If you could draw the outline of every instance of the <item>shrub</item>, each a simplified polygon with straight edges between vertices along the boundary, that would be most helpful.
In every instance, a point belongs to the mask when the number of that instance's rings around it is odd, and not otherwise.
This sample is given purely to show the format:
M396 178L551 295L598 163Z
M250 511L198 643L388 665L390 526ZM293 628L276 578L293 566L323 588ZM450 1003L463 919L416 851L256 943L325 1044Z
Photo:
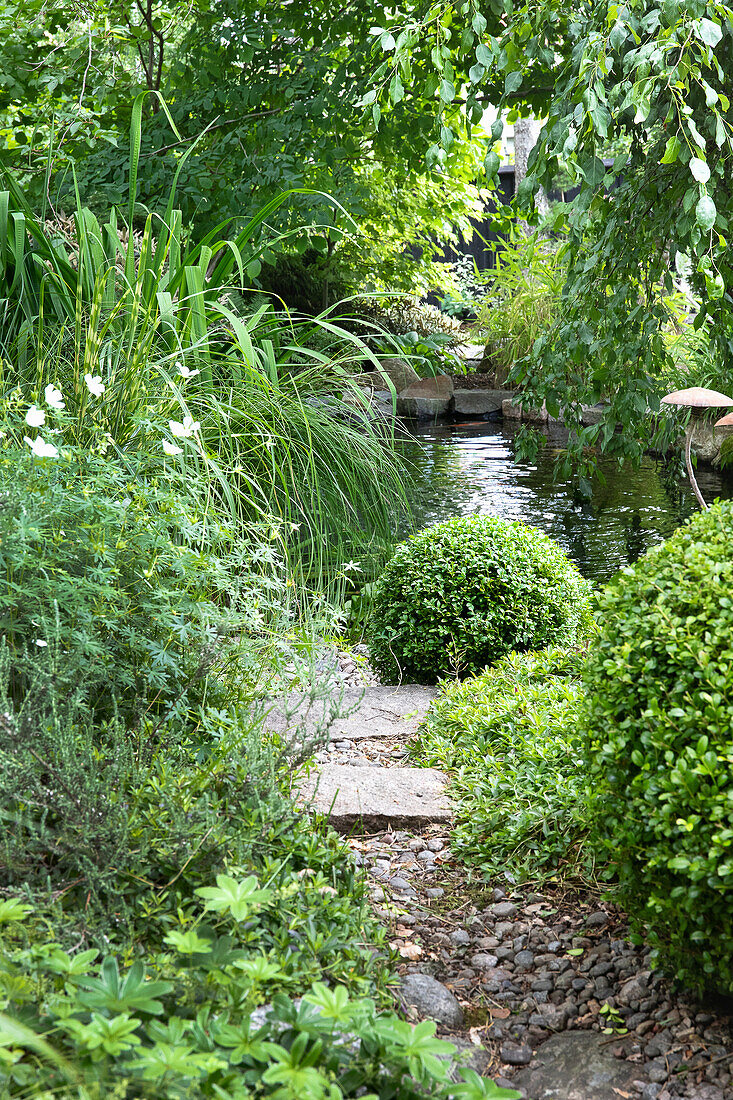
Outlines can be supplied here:
M254 875L221 875L198 890L194 907L173 917L163 950L137 957L130 967L110 953L100 961L96 949L65 951L60 943L45 941L26 949L17 940L32 916L31 907L15 897L0 903L0 980L7 993L0 1029L4 1055L0 1067L0 1085L4 1097L133 1097L160 1100L243 1100L271 1096L284 1100L345 1100L351 1098L406 1100L517 1100L519 1091L500 1089L468 1068L461 1071L461 1082L452 1081L448 1060L456 1048L435 1036L436 1023L426 1020L415 1027L391 1013L380 1014L373 999L351 996L345 984L314 982L301 1000L294 1000L292 990L271 995L273 985L292 985L288 961L262 949L258 930L283 901L289 909L294 892L314 895L292 871L285 879L262 887Z
M457 802L457 826L452 835L452 845L460 859L479 865L488 876L508 873L511 881L554 874L561 866L564 874L589 871L585 841L587 818L583 755L577 720L581 694L579 683L584 651L555 649L523 654L511 653L478 677L447 685L433 703L412 751L423 765L448 769L455 774L451 788Z
M56 699L78 698L105 719L116 713L134 725L145 712L155 713L185 699L214 653L222 635L238 627L235 567L246 563L227 548L223 530L217 554L203 539L216 537L216 524L204 528L195 506L179 495L180 486L147 475L143 461L133 458L125 462L69 449L52 460L37 460L28 450L8 447L0 454L0 565L0 628L10 655L9 695L19 702L45 667ZM39 666L38 648L48 649L51 660Z
M536 339L549 330L560 315L562 304L561 294L566 271L562 248L557 250L546 240L535 235L502 245L496 252L496 267L493 272L493 281L487 285L488 297L479 311L475 330L486 338L484 367L494 369L499 377L504 378L514 365L530 356Z
M301 255L283 253L278 255L274 263L263 263L259 276L259 281L263 290L275 299L276 309L284 305L295 312L315 317L347 294L348 290L343 274L332 260L313 249L308 249Z
M369 635L373 663L383 678L395 683L396 679L433 684L440 676L474 674L511 650L524 651L573 642L589 622L588 585L560 548L541 531L516 522L506 522L487 517L464 517L428 527L400 545L377 583Z
M733 586L733 507L725 502L695 517L666 543L649 551L635 566L625 569L606 591L600 609L602 633L591 654L586 675L588 698L586 717L595 817L601 850L610 857L618 873L622 898L638 930L645 930L662 959L692 986L714 985L722 992L733 993L733 602L730 597Z

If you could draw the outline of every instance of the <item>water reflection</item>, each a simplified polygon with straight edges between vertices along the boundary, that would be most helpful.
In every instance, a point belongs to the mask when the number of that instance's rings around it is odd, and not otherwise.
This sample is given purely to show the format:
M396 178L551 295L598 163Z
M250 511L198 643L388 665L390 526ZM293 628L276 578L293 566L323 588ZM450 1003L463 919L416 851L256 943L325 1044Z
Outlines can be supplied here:
M414 440L403 445L413 464L414 475L410 491L416 524L420 527L457 515L488 514L507 519L517 519L538 526L557 541L587 577L603 582L624 564L634 561L652 545L669 536L697 507L692 491L682 479L676 462L665 465L648 456L636 471L607 460L600 462L606 484L595 483L592 499L578 498L568 481L553 481L553 459L559 444L549 439L547 447L540 451L536 464L514 464L513 429L506 424L435 425L413 430ZM733 497L733 487L716 472L701 468L698 474L699 485L707 500Z

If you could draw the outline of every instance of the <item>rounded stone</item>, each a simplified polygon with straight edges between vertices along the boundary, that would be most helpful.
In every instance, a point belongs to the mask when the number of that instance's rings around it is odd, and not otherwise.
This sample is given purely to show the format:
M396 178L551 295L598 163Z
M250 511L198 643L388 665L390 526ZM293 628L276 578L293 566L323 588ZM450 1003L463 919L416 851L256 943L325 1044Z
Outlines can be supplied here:
M465 946L470 943L470 937L466 931L462 929L457 929L448 935L451 943L456 947Z
M489 970L496 967L498 960L496 955L484 952L480 952L473 955L470 960L471 966L478 970Z
M510 1065L527 1065L531 1061L532 1053L530 1048L523 1044L520 1045L508 1042L502 1044L500 1050L500 1056L503 1062Z
M534 953L529 950L520 950L516 952L514 959L516 965L525 968L531 967L534 961Z
M445 986L429 975L421 973L407 974L402 981L401 992L406 1002L416 1008L419 1014L451 1028L460 1028L463 1023L463 1012L457 999Z
M517 905L507 901L506 902L502 901L491 906L491 912L493 916L499 919L507 919L513 917L517 911Z

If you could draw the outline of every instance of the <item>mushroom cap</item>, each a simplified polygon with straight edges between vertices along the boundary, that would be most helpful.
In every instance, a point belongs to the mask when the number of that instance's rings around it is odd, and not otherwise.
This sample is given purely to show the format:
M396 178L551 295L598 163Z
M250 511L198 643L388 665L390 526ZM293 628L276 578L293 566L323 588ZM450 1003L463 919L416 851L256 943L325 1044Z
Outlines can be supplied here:
M733 398L714 390L698 387L694 387L672 392L661 399L661 403L666 404L696 408L702 408L726 406L733 406Z
M728 413L718 420L715 423L714 427L725 426L729 426L733 425L733 413Z

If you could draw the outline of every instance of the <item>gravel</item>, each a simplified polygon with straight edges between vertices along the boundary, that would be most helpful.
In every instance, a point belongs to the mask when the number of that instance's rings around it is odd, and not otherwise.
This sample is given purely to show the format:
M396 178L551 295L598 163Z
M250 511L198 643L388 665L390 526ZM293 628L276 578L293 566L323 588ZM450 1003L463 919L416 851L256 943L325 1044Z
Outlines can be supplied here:
M430 989L445 1009L438 1025L453 1037L471 1022L470 1044L480 1043L489 1056L487 1074L507 1084L551 1035L568 1031L605 1032L610 1053L633 1066L634 1081L629 1100L733 1100L733 1019L722 1004L702 1004L675 988L650 964L649 949L630 942L625 915L610 905L600 906L598 897L584 897L555 888L541 892L516 888L501 880L477 886L453 858L447 826L434 823L418 833L390 829L373 836L351 836L346 842L370 883L374 910L385 923L404 978L413 988ZM394 766L406 752L406 745L376 736L353 747L331 745L330 762L359 755L376 766ZM419 1007L413 998L409 1012L431 1016L424 1000ZM435 985L455 1000L442 998ZM432 1009L432 1017L438 1019L441 1009Z

